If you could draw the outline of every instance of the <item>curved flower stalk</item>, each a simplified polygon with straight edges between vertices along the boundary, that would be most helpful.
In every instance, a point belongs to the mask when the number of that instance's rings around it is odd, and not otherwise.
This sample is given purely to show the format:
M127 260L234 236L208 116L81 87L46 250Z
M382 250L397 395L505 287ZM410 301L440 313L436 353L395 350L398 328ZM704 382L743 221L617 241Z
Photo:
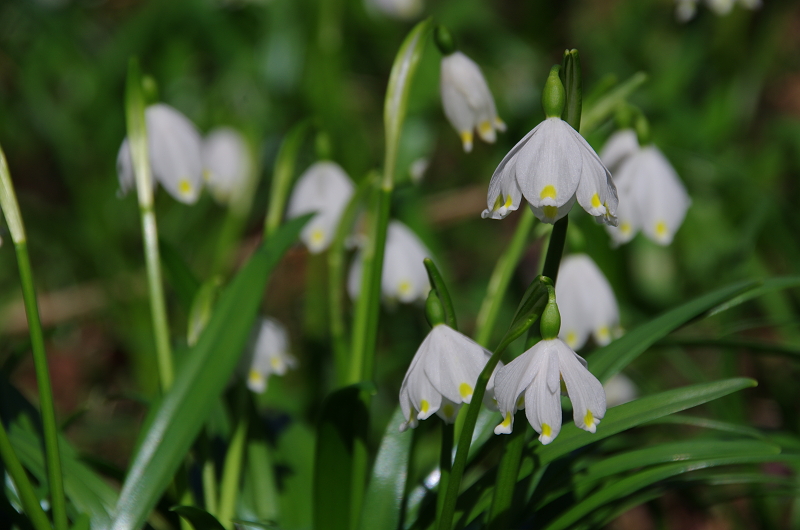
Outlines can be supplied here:
M618 227L607 227L608 232L616 245L628 243L640 229L651 240L661 245L669 245L684 219L691 201L679 177L669 162L657 147L651 144L640 147L620 162L616 180L621 200L621 205L617 213L619 221ZM630 136L631 131L622 131L610 137L609 142L619 143L621 134Z
M422 0L365 0L366 7L374 9L389 17L403 20L407 20L415 18L421 14L424 6Z
M503 219L512 211L517 210L523 196L536 216L542 221L551 224L567 215L576 201L598 221L605 224L616 225L616 212L618 203L616 187L610 173L592 148L579 133L560 117L564 107L564 89L558 75L558 67L554 67L551 71L543 92L543 105L545 109L546 119L529 132L502 160L492 176L487 197L488 208L481 213L483 218Z
M602 385L587 369L587 363L559 338L542 340L497 372L495 380L495 394L499 410L505 419L495 429L495 434L507 434L512 432L515 412L524 408L529 423L540 434L539 439L543 444L549 444L559 434L561 427L561 392L563 387L572 401L574 423L580 428L593 433L606 412L606 400Z
M477 379L490 357L491 353L467 337L444 324L436 324L419 347L412 361L401 386L399 398L402 411L406 420L400 427L401 432L418 425L418 420L426 419L435 413L447 423L453 424L463 402L470 404ZM494 373L487 387L484 402L488 407L493 405Z
M210 193L217 202L223 204L233 204L238 198L247 188L248 180L252 172L252 159L246 142L239 132L229 127L220 127L208 132L203 144L203 176Z
M247 385L250 390L257 393L263 393L267 387L267 381L270 374L284 375L288 369L295 367L297 363L296 359L288 353L289 349L288 335L286 329L275 319L264 317L254 325L250 351L247 357Z
M388 224L384 260L382 269L381 286L382 294L385 301L399 301L403 303L411 303L417 301L424 301L430 288L430 282L423 261L426 257L431 257L431 253L417 236L403 223L393 220ZM360 252L356 256L350 270L348 278L348 293L353 301L357 298L360 290L361 268L361 259Z
M577 350L584 346L591 334L599 346L608 345L619 325L619 310L613 291L608 281L592 259L587 254L573 254L562 259L559 274L559 280L555 288L561 317L561 329L558 336L573 350Z
M473 147L473 131L477 130L478 134L483 141L493 144L496 139L496 131L506 131L506 124L498 117L494 100L486 81L478 65L460 51L455 51L446 55L442 58L440 70L440 89L443 107L446 116L461 138L464 151L470 153Z
M301 233L300 238L311 253L319 253L327 249L333 238L340 218L354 192L354 185L343 169L336 163L325 161L313 164L300 176L290 197L287 209L287 217L292 218L316 211L315 216L306 224Z
M157 182L178 201L188 204L193 204L198 200L202 187L202 143L201 136L192 122L184 115L169 105L159 103L145 108L145 118L147 130L149 159L153 177L153 186ZM117 160L117 169L121 193L125 194L135 186L135 180L129 144L126 137L120 148Z

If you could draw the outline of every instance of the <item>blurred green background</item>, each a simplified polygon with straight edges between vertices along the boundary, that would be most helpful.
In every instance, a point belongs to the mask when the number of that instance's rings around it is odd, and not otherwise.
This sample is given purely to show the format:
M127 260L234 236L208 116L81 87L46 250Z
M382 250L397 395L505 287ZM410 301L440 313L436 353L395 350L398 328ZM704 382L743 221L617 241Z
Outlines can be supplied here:
M329 136L332 156L357 182L383 161L382 102L394 53L415 21L398 21L367 10L362 0L156 1L6 0L0 3L0 137L19 196L43 310L59 416L76 420L68 432L80 449L125 466L143 409L139 400L155 394L157 383L144 276L141 235L135 196L119 197L114 161L125 133L123 96L128 57L135 55L157 84L160 99L185 113L204 132L223 124L240 129L254 146L261 180L241 241L225 248L219 243L228 213L206 195L189 207L160 192L156 202L160 233L201 279L209 278L222 247L230 272L260 237L275 154L285 133L305 117ZM517 140L541 120L540 87L550 67L568 47L581 50L585 91L646 71L649 80L630 99L648 115L654 140L677 170L694 202L672 246L661 248L641 237L615 251L604 231L580 211L572 217L592 255L612 282L628 329L661 310L734 280L800 273L800 209L800 2L770 0L756 12L737 7L721 18L701 6L692 22L677 23L671 0L535 2L504 0L429 0L422 14L450 26L462 51L481 65L508 129L493 146L479 142L468 156L441 111L438 86L439 52L429 42L413 88L401 154L401 182L394 198L393 215L410 225L426 241L451 284L462 329L471 333L490 273L514 231L519 212L502 221L481 220L487 184L496 165ZM287 324L300 368L282 379L272 378L262 405L276 415L287 413L310 424L331 381L331 356L325 317L325 262L297 246L278 268L264 299L264 312ZM716 403L720 417L798 433L797 364L777 357L755 357L738 351L662 348L642 357L629 373L643 392L733 374L754 376L761 387ZM796 291L765 296L686 331L690 336L741 336L800 344ZM428 327L418 306L385 310L380 335L378 408L393 408L402 375ZM30 399L36 399L32 362L24 358L27 342L13 248L0 247L0 359ZM506 298L497 333L511 317L520 293L537 272L542 240L533 238ZM168 284L172 331L177 344L185 343L186 313ZM421 156L431 161L420 185L410 183L407 167ZM598 151L614 127L609 120L587 138ZM313 140L301 150L298 173L315 160Z

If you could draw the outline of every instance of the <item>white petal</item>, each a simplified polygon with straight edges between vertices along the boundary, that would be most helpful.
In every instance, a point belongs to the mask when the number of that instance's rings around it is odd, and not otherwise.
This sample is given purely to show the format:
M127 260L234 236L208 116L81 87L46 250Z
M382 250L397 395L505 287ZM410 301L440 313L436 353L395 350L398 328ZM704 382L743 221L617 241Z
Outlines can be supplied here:
M525 413L530 424L540 435L539 439L544 445L549 443L559 434L561 427L561 413L559 369L557 354L553 349L553 340L546 341L542 340L540 344L541 367L525 393Z
M576 426L590 432L595 432L597 423L604 417L606 410L606 397L602 386L595 376L591 374L579 360L578 356L565 344L560 341L555 350L558 355L559 368L573 406L573 416Z
M428 378L437 390L449 400L455 403L470 403L475 386L479 376L491 356L490 352L469 338L443 324L434 327L424 341L429 343L431 354L426 358L425 371Z
M424 300L430 290L430 284L423 261L427 257L431 257L431 254L418 237L406 226L398 221L391 221L388 226L381 285L384 296L391 299L396 299L404 303L409 303L419 300Z
M491 179L487 199L487 209L483 211L482 218L502 219L512 211L517 209L521 200L522 193L517 183L516 174L516 156L539 130L545 122L542 122L533 129L515 145L503 159L495 170Z
M633 129L621 129L612 134L608 139L599 154L602 163L615 175L622 162L628 157L639 151L639 145L637 135Z
M364 0L369 9L376 9L387 16L403 20L413 19L420 14L423 8L423 4L421 0Z
M621 373L619 373L607 381L603 386L606 395L607 405L609 408L632 401L638 396L638 391L634 383L628 377Z
M513 416L516 410L521 409L523 404L519 402L520 396L531 383L539 370L545 356L542 351L540 342L503 367L496 370L494 391L499 411L505 420L495 428L495 434L510 433L513 427Z
M676 5L675 16L678 21L682 23L688 22L690 20L694 17L696 13L698 0L677 0Z
M271 318L261 318L254 326L250 341L249 354L245 356L248 386L254 392L263 392L266 388L266 381L270 374L284 375L287 369L295 367L297 360L288 353L289 349L288 334L283 326L277 321Z
M189 204L196 202L202 189L202 141L199 133L193 123L179 111L165 104L156 104L146 108L145 115L148 137L148 146L153 176L167 192L177 200Z
M341 216L354 192L354 185L342 168L333 162L324 161L313 164L300 176L294 188L287 207L287 217L292 218L313 212L318 212L304 227L300 237L311 253L318 253L327 249L333 238Z
M638 173L640 173L641 159L637 153L625 159L614 179L619 196L619 204L616 211L617 226L606 226L606 230L614 242L614 246L618 246L631 240L641 228L642 221L637 199L634 195L634 188Z
M570 126L559 118L548 118L541 123L537 132L518 153L516 163L516 173L518 185L527 201L536 208L551 207L561 207L572 199L580 182L582 163L582 156L579 145L573 140Z
M576 254L565 257L561 263L556 290L556 296L561 316L562 326L559 335L573 351L582 347L589 334L593 334L596 342L600 345L604 345L611 341L611 331L619 325L619 311L615 297L608 281L592 259L584 254Z
M570 132L575 142L579 145L583 162L582 167L581 179L576 193L579 204L591 215L596 217L598 221L606 224L617 225L615 214L618 204L617 190L611 175L592 148L578 132L570 127Z
M576 195L574 195L562 206L558 207L550 206L538 207L538 208L531 204L528 205L537 218L541 221L546 223L553 224L560 219L567 215L576 201Z
M436 413L445 423L450 424L456 423L455 422L459 411L461 407L461 403L455 403L443 396L440 406Z
M246 189L252 166L250 152L244 139L236 130L226 127L222 127L213 130L206 136L203 145L204 176L211 193L217 201L226 204L232 199L240 194Z
M638 205L642 216L642 231L652 240L662 245L670 244L676 232L682 223L691 201L683 184L669 162L656 146L649 146L642 149L641 154L642 160L641 175L635 185L635 200L640 201Z

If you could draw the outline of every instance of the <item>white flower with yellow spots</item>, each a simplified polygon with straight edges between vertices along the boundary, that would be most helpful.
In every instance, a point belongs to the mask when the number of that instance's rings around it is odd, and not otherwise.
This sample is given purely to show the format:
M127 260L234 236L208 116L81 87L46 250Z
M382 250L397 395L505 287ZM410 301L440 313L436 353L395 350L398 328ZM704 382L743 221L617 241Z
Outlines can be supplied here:
M630 402L638 397L638 390L635 384L628 377L621 373L617 373L602 385L606 394L607 404L609 408Z
M674 169L658 148L651 144L640 148L622 161L615 178L620 195L620 207L617 212L619 222L617 227L607 227L608 232L616 245L628 243L640 229L651 240L661 245L669 245L684 219L691 202L683 184Z
M389 17L404 20L413 19L420 15L424 6L422 0L364 0L369 9L374 9Z
M154 183L158 182L164 189L178 201L189 204L196 203L202 189L202 143L201 136L192 122L184 115L169 105L159 103L146 108L145 117L148 139L148 151ZM128 142L125 138L118 154L117 167L121 193L126 193L136 185Z
M288 353L289 348L288 335L285 328L277 321L271 318L262 318L255 324L247 378L247 385L250 390L257 393L263 393L267 387L267 381L270 374L284 375L288 369L296 367L296 359Z
M204 168L203 175L209 190L216 201L222 204L228 204L235 201L248 187L248 180L252 172L252 162L250 152L246 142L239 132L229 127L220 127L209 132L204 141L203 148L203 158Z
M490 144L496 140L496 131L506 131L506 126L498 116L492 94L478 65L461 52L457 51L443 57L440 70L440 91L445 114L452 125L460 135L465 152L471 152L473 145L473 131L477 130L479 137Z
M608 344L619 327L619 311L614 294L608 281L592 259L587 254L575 254L563 258L559 270L558 281L555 288L561 319L561 325L559 336L572 350L577 350L584 346L589 336L592 335L596 343L601 346Z
M292 218L313 212L317 212L304 227L300 235L301 239L311 253L319 253L327 249L333 238L342 214L354 192L354 185L342 168L336 163L324 161L313 164L299 177L288 203L287 217Z
M382 274L381 285L382 295L385 301L399 301L403 303L411 303L417 301L424 301L431 287L427 273L423 263L424 259L433 256L414 232L401 222L393 220L388 225ZM348 292L353 301L359 296L362 276L361 256L359 252L356 256L351 267L348 278Z
M590 215L605 224L616 224L617 192L610 173L592 148L577 131L559 117L549 117L534 128L504 157L492 176L487 197L488 208L481 213L483 218L501 219L518 208L522 197L526 199L537 218L546 223L552 223L567 215L576 200Z
M606 400L602 385L587 369L586 361L567 346L560 338L542 340L497 372L495 380L495 394L498 408L504 419L493 431L497 434L509 434L513 428L514 412L524 408L528 420L533 428L540 433L539 440L544 444L549 444L559 434L561 427L561 394L564 389L572 401L574 422L580 428L593 433L606 411Z
M491 353L467 337L444 324L439 324L434 326L418 349L403 380L399 394L401 408L407 421L400 425L400 431L418 426L418 420L423 420L436 413L447 423L454 423L462 403L471 403L474 388L480 374L491 356ZM494 373L487 386L484 403L490 406L493 402ZM495 372L503 365L499 364Z

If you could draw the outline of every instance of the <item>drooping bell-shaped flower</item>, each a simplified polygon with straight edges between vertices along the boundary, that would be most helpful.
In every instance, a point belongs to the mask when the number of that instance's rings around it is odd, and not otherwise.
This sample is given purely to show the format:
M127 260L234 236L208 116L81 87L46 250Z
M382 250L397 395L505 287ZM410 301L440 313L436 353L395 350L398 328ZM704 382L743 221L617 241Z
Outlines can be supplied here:
M177 200L189 204L196 202L202 189L202 141L199 133L193 123L184 115L169 105L159 103L146 108L145 117L148 139L148 150L153 179ZM136 186L128 141L124 139L118 155L117 167L121 193L125 193Z
M634 383L626 376L622 373L618 373L609 379L603 386L606 396L607 404L608 408L623 404L632 401L638 397L638 390Z
M480 139L492 144L496 138L496 131L506 131L506 126L498 116L492 94L478 65L460 51L454 51L442 57L440 72L440 91L445 115L459 134L465 152L471 152L473 145L473 131L477 130Z
M543 105L545 109L546 119L529 132L502 160L492 176L487 197L488 208L481 213L483 218L501 219L518 208L522 197L526 199L537 218L546 223L552 223L567 215L575 200L591 215L604 224L616 225L617 191L611 175L592 148L579 133L560 117L564 107L565 93L557 72L554 67L549 76L543 94Z
M215 200L222 204L229 204L245 191L252 171L252 165L251 156L245 140L236 130L228 127L220 127L209 132L204 141L203 147L204 177L208 188Z
M287 210L287 217L292 218L309 213L316 212L303 229L300 235L301 239L311 253L319 253L328 248L334 236L341 216L354 192L354 185L342 168L338 164L323 160L312 165L299 177L289 200Z
M480 374L491 356L491 353L472 340L444 324L437 324L431 330L418 349L403 380L400 391L400 403L406 422L400 425L400 431L416 427L419 420L423 420L436 413L447 423L454 423L458 412L463 403L470 403L476 383ZM484 401L487 405L493 403L494 373L488 383Z
M499 411L503 416L503 420L495 429L495 434L507 434L512 432L515 412L524 408L529 423L540 434L539 439L543 444L549 444L561 430L561 395L563 390L572 402L574 423L580 428L593 433L606 411L606 399L602 384L588 371L586 361L578 355L558 337L561 320L554 291L550 291L550 298L540 320L541 340L506 366L498 370L495 380L495 395Z
M284 375L289 368L294 368L297 362L295 358L289 354L289 344L287 331L279 322L271 318L261 318L254 326L248 360L247 385L250 390L257 393L263 393L267 387L267 381L270 374Z
M555 291L561 318L561 328L558 336L573 350L581 349L591 334L597 344L603 346L611 341L613 333L619 325L619 311L614 294L608 281L592 259L587 254L573 254L562 259Z
M621 165L626 159L639 150L639 143L636 132L630 128L625 128L614 132L608 139L598 155L603 163L613 174L617 174Z
M389 17L403 20L407 20L415 18L422 12L423 6L422 0L364 0L369 9L374 9Z
M651 240L661 245L669 245L683 221L691 201L682 182L669 162L655 145L650 144L638 148L631 154L622 160L615 178L620 198L620 206L617 212L619 222L617 227L607 227L607 231L617 245L630 241L640 229Z
M416 234L400 221L392 220L388 225L382 273L381 286L383 298L387 301L399 301L403 303L411 303L417 301L424 301L430 288L430 282L423 261L426 257L430 258L431 254ZM361 253L359 252L355 257L348 276L348 293L354 301L360 292L362 272Z

